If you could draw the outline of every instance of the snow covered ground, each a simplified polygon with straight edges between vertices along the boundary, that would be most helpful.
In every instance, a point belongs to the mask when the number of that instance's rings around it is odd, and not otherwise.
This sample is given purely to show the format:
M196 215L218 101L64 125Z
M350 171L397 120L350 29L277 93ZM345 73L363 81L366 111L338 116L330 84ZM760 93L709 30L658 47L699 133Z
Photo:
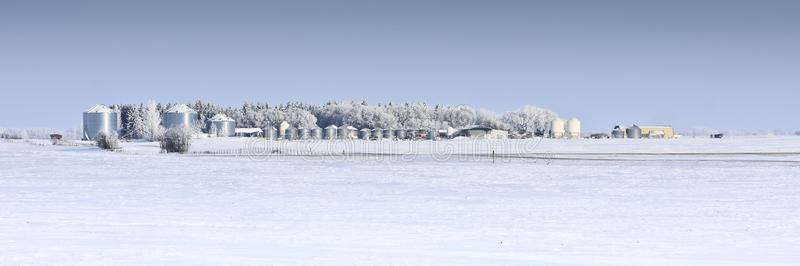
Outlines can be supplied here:
M122 152L103 152L91 146L36 145L47 142L0 140L0 264L253 264L440 265L444 264L587 265L797 265L800 255L800 137L767 138L654 140L545 140L529 143L509 141L375 142L349 144L342 142L312 145L302 142L267 143L244 139L198 139L189 155L159 154L156 143L125 143ZM493 151L503 156L494 163L489 156L463 156L467 154L487 155ZM414 156L381 156L375 152ZM443 158L447 153L462 155Z

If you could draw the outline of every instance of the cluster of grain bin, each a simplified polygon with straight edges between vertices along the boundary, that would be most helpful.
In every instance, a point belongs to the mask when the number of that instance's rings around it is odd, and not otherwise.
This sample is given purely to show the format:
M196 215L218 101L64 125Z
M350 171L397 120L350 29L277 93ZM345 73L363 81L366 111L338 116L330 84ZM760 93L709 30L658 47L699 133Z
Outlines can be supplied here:
M112 135L117 135L120 128L120 112L101 104L97 104L83 113L83 134L82 138L85 140L93 140L101 134Z
M670 126L642 126L634 125L630 127L626 128L621 127L618 125L614 127L610 135L614 138L627 138L631 139L650 138L656 138L671 139L679 137L674 134L674 129Z
M574 117L566 121L560 118L554 119L551 123L550 138L581 138L581 121Z

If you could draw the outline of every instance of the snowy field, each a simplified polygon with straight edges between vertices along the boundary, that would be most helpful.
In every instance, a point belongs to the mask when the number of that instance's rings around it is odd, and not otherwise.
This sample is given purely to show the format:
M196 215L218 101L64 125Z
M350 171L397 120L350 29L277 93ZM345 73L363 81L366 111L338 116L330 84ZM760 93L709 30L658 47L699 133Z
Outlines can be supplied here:
M52 146L43 141L0 141L0 264L124 264L240 264L451 265L796 265L800 260L800 137L726 139L636 140L443 141L439 142L267 142L248 139L209 139L197 140L190 155L160 154L157 143L124 143L121 152L104 152L89 145Z

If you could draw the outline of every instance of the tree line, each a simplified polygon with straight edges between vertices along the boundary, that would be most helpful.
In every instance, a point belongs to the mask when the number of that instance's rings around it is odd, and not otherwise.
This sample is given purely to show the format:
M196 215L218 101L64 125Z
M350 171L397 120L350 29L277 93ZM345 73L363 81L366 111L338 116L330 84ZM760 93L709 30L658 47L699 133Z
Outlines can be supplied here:
M430 105L424 102L412 103L394 103L370 105L366 101L330 102L320 105L292 102L275 105L260 102L246 103L239 107L229 107L199 100L186 105L198 112L199 125L205 125L216 114L224 114L236 121L238 127L262 128L277 127L284 121L295 127L320 127L349 125L358 128L461 128L471 126L479 126L510 131L514 134L523 135L542 135L548 131L552 120L558 117L556 113L550 110L533 106L525 106L517 110L499 114L483 108L477 109L467 105L446 106L442 105ZM120 136L127 138L156 140L164 132L160 125L162 114L177 103L164 104L150 101L148 103L132 104L117 104L111 106L120 112L121 126Z

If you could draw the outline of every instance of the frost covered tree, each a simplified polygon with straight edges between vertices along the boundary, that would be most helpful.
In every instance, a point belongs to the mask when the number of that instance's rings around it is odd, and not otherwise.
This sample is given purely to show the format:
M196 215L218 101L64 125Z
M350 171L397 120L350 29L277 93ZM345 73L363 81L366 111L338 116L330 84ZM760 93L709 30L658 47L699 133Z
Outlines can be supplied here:
M480 109L476 111L475 124L481 126L487 127L495 129L506 130L511 129L508 123L504 122L498 114L486 109Z
M397 126L397 120L394 115L388 112L384 108L377 106L369 106L365 104L361 104L357 105L354 105L345 116L344 123L359 128L388 128Z
M310 112L306 110L296 107L290 107L283 111L286 120L290 125L297 127L307 128L314 127L317 122L317 118Z
M451 127L460 128L472 125L474 125L476 121L476 112L472 107L464 105L460 105L458 106L445 108L442 116L443 122L447 122Z
M161 114L158 108L157 103L153 100L149 100L143 114L144 132L143 138L149 141L157 141L162 137L163 133L163 129L161 125Z
M335 125L340 126L346 123L345 119L350 112L353 107L351 103L329 102L323 106L316 111L315 115L317 119L317 125L324 128L330 125Z
M147 138L148 133L146 128L145 117L145 110L144 105L140 104L132 107L131 112L129 116L129 127L128 138L132 138L136 139Z
M535 135L541 135L549 129L551 121L558 117L557 114L550 110L533 106L526 106L516 111L504 113L502 120L509 125L512 130L518 133L529 133Z

